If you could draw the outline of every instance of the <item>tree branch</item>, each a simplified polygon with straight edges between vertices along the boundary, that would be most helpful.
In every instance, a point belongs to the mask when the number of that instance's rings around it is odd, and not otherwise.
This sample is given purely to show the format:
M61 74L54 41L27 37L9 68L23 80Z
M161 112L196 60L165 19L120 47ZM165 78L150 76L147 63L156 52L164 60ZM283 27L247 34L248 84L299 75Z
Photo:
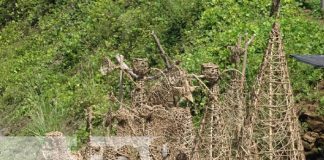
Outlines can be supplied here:
M154 31L152 31L151 35L153 36L158 47L160 51L160 54L165 63L167 68L169 69L173 67L172 66L167 55L164 50L161 44L160 45L160 41L156 35Z

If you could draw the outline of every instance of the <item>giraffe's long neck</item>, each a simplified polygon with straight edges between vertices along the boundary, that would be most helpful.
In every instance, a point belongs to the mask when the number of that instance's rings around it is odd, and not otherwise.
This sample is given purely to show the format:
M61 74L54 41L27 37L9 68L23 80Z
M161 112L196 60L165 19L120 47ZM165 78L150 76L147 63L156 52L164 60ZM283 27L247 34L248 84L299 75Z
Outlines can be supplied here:
M145 89L145 81L144 79L140 79L136 81L137 84L135 89L133 91L132 96L132 100L133 106L137 107L142 106L146 104L147 104L148 101L147 98L148 97Z
M218 84L216 83L214 83L210 85L210 90L212 94L213 97L209 97L212 99L209 101L217 101L218 100L219 92L220 89Z

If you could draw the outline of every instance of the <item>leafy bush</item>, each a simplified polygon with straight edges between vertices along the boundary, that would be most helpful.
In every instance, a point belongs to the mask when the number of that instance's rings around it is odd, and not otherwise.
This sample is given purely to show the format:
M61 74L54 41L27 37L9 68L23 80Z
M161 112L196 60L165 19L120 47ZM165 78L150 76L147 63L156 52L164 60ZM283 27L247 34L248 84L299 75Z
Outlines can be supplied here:
M320 18L324 18L324 13L322 10L321 12L320 3L321 3L320 0L298 0L300 6L305 9L309 10L311 12L313 16Z

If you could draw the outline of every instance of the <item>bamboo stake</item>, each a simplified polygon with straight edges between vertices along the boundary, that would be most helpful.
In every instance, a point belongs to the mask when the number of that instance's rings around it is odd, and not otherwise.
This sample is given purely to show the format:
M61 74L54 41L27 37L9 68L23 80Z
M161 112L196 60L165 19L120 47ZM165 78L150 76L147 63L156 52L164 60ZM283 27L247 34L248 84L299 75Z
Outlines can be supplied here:
M245 88L244 87L245 78L246 74L247 58L248 51L246 50L248 50L248 46L252 43L255 37L255 33L250 39L246 41L244 49L244 56L242 68L242 74L241 85L241 89Z
M120 70L119 85L119 100L122 104L123 102L123 72L124 71ZM122 107L122 105L119 106Z
M87 140L87 144L86 151L87 155L86 155L88 159L90 159L92 154L91 139L93 126L92 125L93 114L92 111L92 106L88 106L86 109L86 131L88 134Z

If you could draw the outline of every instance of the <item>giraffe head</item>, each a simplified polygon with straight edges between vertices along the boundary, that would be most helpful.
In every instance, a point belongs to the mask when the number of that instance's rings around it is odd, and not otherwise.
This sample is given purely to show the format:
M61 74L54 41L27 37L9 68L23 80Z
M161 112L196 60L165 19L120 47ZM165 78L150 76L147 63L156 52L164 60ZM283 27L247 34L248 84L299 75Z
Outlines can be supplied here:
M148 60L146 59L137 58L133 59L132 65L134 73L140 76L141 77L145 76L148 72L149 71L149 67Z
M215 64L211 63L204 63L204 65L203 63L201 67L202 69L202 74L206 80L208 80L210 82L217 82L219 79L220 73L219 66Z

